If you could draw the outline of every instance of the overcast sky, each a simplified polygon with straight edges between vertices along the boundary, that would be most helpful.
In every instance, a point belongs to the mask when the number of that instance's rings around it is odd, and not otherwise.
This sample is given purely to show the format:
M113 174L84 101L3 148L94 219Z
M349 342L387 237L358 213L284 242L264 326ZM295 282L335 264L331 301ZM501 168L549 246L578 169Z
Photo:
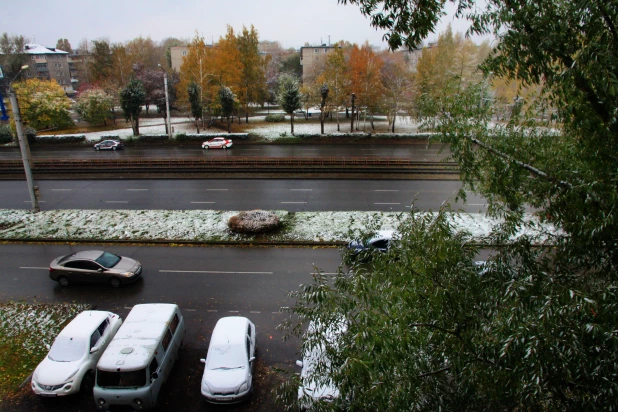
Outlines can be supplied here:
M382 40L383 32L377 31L370 26L369 20L360 13L358 6L337 4L337 0L315 0L303 2L296 0L122 0L90 1L86 0L22 0L3 2L0 17L0 32L7 32L11 35L23 35L34 42L53 48L59 38L67 38L75 49L82 39L93 40L105 38L112 42L125 42L140 36L159 41L167 37L192 38L196 30L206 39L215 41L226 32L226 25L230 25L237 31L254 24L261 40L279 41L284 47L298 48L307 42L312 45L323 43L345 40L360 44L366 41L375 46L387 47ZM444 30L449 21L453 24L453 30L464 32L468 26L463 22L454 21L451 15L441 21L438 32ZM428 40L434 40L438 36L431 36Z

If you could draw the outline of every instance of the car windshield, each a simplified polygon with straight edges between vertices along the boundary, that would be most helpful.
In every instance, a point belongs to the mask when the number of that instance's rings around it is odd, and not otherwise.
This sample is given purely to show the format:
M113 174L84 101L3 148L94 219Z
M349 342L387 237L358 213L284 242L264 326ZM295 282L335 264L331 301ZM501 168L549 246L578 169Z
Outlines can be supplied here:
M245 367L246 357L246 349L241 345L220 345L210 349L208 355L206 368L212 370L241 369Z
M102 252L104 253L95 260L95 261L105 268L111 268L115 266L121 259L119 256L106 252Z
M58 362L71 362L76 361L84 357L88 350L87 342L83 339L60 335L56 339L53 344L48 355L49 359Z

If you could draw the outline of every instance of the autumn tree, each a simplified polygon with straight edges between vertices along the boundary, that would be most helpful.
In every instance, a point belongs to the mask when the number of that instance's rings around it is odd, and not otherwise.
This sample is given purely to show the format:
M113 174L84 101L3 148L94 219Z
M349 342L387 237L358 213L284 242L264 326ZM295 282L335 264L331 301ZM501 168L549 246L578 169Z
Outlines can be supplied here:
M320 88L320 98L321 96L320 105L320 118L321 130L321 134L324 134L324 122L326 115L327 100L329 95L329 89L327 84L323 84Z
M243 26L242 34L237 39L238 46L240 53L240 59L242 63L242 79L238 95L240 104L244 107L246 122L248 124L249 108L249 103L261 103L265 100L266 92L265 62L260 54L258 34L252 24L250 30Z
M146 112L148 115L150 105L154 105L157 106L159 99L165 98L164 81L164 73L162 69L149 68L145 68L139 63L134 66L133 72L136 78L142 82L145 93L145 100Z
M284 111L290 115L291 123L291 134L294 135L294 112L301 107L301 97L298 80L295 76L288 74L281 74L279 81L279 91L278 100Z
M383 62L381 58L373 52L368 42L366 42L360 48L354 44L351 50L349 63L350 77L350 90L357 95L357 106L364 107L365 117L365 121L367 112L371 112L372 117L379 104L383 91L381 72ZM373 130L373 121L371 121L372 128Z
M212 51L211 60L212 58L212 75L219 83L219 85L224 85L230 88L235 95L243 88L243 74L244 68L238 41L236 36L232 27L228 25L225 37L221 37ZM218 93L219 88L218 86L215 93Z
M218 93L218 105L219 111L221 116L227 120L227 130L230 134L230 123L231 125L230 117L233 113L236 107L237 103L237 99L235 95L230 88L225 86L221 86Z
M326 84L329 89L329 99L335 111L337 124L337 131L340 132L339 112L341 108L345 107L351 93L349 89L350 85L348 67L344 54L343 48L337 42L334 46L334 50L327 54L324 70L318 77L317 81L321 84Z
M69 111L71 107L71 102L66 96L63 88L54 80L49 81L36 79L29 79L27 80L13 83L13 88L17 95L23 123L25 126L29 126L37 130L52 128L63 128L70 127L74 124L70 117Z
M55 48L60 50L65 51L71 54L73 51L68 39L64 38L65 39L60 38L62 39L58 39L57 43Z
M138 65L146 69L155 69L158 64L165 64L164 56L161 50L150 37L144 38L140 36L127 42L124 46L126 50L126 58L130 61L131 66Z
M385 111L387 115L388 125L389 130L393 133L395 132L395 124L397 116L402 113L409 113L412 105L414 91L413 87L414 81L414 75L409 69L401 53L391 53L385 52L383 56L384 65L381 72L384 89L383 102Z
M107 120L112 119L112 103L113 99L101 88L92 88L81 93L77 99L75 110L82 120L95 125L101 124L106 125Z
M134 137L139 135L139 116L142 110L142 107L145 101L145 92L142 83L135 78L131 78L131 79L125 88L120 91L120 103L126 120L131 122Z

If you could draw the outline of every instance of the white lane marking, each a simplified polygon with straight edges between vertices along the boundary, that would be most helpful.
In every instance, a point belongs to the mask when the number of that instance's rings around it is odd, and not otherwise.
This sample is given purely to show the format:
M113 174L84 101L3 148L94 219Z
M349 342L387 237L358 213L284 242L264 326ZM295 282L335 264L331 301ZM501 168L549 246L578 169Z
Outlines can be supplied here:
M326 275L337 275L337 273L335 272L320 272L321 274ZM313 272L308 274L312 275L316 275L318 273L316 272Z
M159 272L164 273L190 273L213 274L273 274L273 272L247 272L225 271L205 271L185 270L159 270Z
M140 188L132 188L134 189L129 188L125 190L130 191L147 191L150 189Z
M271 312L271 313L276 314L282 313L278 311L275 312Z
M485 206L488 204L468 204L468 206Z
M228 311L230 313L239 313L239 311L230 311L232 310Z
M379 189L375 189L377 190L374 190L374 192L397 192L400 190L393 190L381 189L383 190Z
M207 310L207 312L218 312L218 310Z
M187 312L194 312L197 310L195 309L183 309Z
M30 269L43 270L47 270L50 268L48 267L20 267L20 269Z
M127 201L106 201L106 203L115 203L113 204L120 203L125 204L129 202Z
M281 204L305 204L308 202L281 202Z
M61 188L57 188L55 189L51 189L51 191L71 191L72 189Z
M216 202L204 201L193 201L189 203L193 204L213 204Z
M226 189L205 189L208 191L228 191L228 189L224 188Z
M124 307L124 309L129 309L129 310L133 308L131 307Z
M255 314L259 314L262 312L258 311L250 311L250 313Z
M314 189L288 189L291 191L311 191Z
M47 202L43 200L39 200L38 203L45 203ZM26 203L31 203L33 202L26 200L28 201L23 201Z
M402 203L374 203L374 205L399 205Z

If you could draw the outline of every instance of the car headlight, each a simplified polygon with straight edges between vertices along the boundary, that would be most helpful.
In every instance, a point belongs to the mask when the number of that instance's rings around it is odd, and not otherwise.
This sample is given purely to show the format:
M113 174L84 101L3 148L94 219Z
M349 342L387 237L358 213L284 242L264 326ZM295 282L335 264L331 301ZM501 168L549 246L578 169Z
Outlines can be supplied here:
M134 275L134 272L123 272L125 273L121 273L121 275L126 277L130 277Z
M241 384L237 391L237 394L246 391L248 389L248 385L247 382L243 382L245 383Z

